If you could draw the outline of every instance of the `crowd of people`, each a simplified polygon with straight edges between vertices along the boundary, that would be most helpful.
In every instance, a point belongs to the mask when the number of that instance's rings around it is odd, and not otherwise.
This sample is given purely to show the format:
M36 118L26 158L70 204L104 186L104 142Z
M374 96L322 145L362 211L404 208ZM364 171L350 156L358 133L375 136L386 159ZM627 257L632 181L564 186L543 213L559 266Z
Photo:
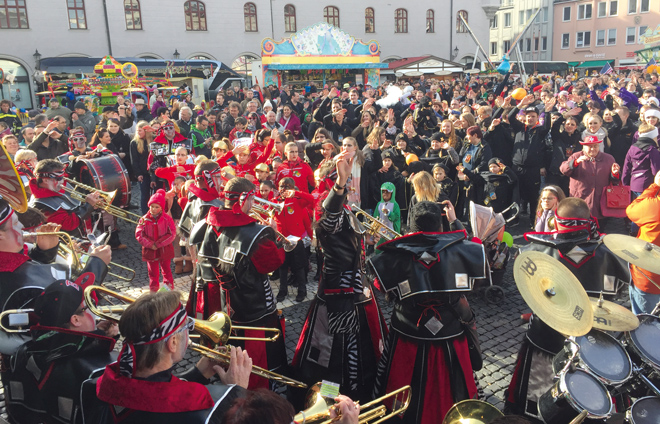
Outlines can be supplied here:
M29 111L29 122L23 126L3 99L0 120L6 127L2 141L31 196L29 213L18 215L6 200L0 200L0 255L7 258L0 273L16 276L11 287L3 281L0 294L5 310L33 307L40 320L31 337L0 334L3 361L36 366L13 366L2 374L10 412L18 423L53 415L63 422L192 422L252 423L255 416L273 423L291 423L294 407L301 409L302 395L283 382L249 374L253 365L312 384L324 380L340 384L342 396L336 398L341 423L357 422L357 399L362 403L410 384L413 399L400 422L429 424L440 421L455 402L479 396L474 371L482 367L474 317L464 294L489 273L485 247L468 236L470 202L503 212L516 202L521 212L512 223L531 230L528 249L542 251L570 265L588 293L617 295L630 278L629 268L598 242L612 219L625 219L608 208L606 189L619 185L630 186L629 232L658 245L656 201L660 182L658 75L633 70L625 75L531 77L527 83L504 76L474 76L444 81L425 79L379 87L346 84L236 88L220 92L207 108L193 105L187 87L172 95L154 89L149 100L119 97L96 116L80 101L70 110L53 97L46 111ZM82 164L100 157L116 157L140 192L140 215L135 234L148 269L150 293L138 299L122 315L118 326L105 322L96 327L82 296L82 287L105 279L112 250L123 249L115 217L97 191L75 200L64 189L64 178L79 179ZM183 358L194 322L225 311L241 337L263 337L262 327L283 330L277 307L294 288L297 302L306 301L309 278L319 281L291 364L282 341L236 340L227 369L207 357L181 376L172 375L172 367ZM538 421L537 400L549 385L528 383L548 374L549 361L562 346L563 337L533 317L507 396L507 411ZM78 281L52 262L57 254L57 236L39 235L30 250L23 249L22 226L64 232L83 239L101 223L108 233L110 246L93 248ZM635 313L649 313L660 299L659 276L633 268L630 295ZM174 290L174 274L193 273L187 305ZM389 232L370 235L353 211L373 215ZM373 290L385 291L396 305L391 320L384 319ZM52 403L59 381L82 388L82 397L68 392ZM53 363L85 367L82 374L50 374ZM124 337L118 360L111 355L118 332ZM99 359L107 364L103 373L87 379ZM279 279L279 292L274 294L270 282ZM27 284L44 275L37 287ZM308 275L315 260L316 276Z

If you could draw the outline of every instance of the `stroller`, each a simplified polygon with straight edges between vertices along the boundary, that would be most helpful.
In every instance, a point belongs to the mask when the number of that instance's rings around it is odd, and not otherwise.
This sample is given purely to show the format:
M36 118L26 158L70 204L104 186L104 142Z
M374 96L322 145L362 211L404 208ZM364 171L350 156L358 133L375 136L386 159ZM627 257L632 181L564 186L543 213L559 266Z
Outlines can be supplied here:
M502 239L506 223L514 219L519 214L519 207L516 202L500 213L494 213L492 208L476 204L471 201L469 206L470 214L470 221L473 237L479 238L484 246L489 269L488 279L478 280L475 284L476 289L484 288L483 297L489 303L498 304L504 299L504 292L501 286L510 256L510 248Z

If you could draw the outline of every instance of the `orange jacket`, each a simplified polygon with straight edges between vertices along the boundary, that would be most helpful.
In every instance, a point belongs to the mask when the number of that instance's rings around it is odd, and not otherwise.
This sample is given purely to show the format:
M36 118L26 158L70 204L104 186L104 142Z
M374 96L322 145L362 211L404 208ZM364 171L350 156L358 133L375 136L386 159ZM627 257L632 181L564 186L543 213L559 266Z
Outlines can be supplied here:
M660 246L660 186L652 183L644 192L627 207L626 212L629 219L640 227L637 238L647 241L656 245ZM643 270L631 264L631 274L634 285L641 290L647 293L660 294L660 289L648 280L647 276L660 287L660 275Z

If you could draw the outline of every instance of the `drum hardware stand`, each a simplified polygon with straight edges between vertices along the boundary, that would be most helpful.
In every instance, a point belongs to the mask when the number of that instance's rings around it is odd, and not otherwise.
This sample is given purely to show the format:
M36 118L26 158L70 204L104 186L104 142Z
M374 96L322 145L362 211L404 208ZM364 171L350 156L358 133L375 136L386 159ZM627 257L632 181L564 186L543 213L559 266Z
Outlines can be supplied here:
M633 372L641 381L645 385L652 391L655 395L660 397L660 389L653 384L650 379L647 378L643 373L643 368L633 364Z
M580 347L578 343L572 338L567 338L564 343L564 350L572 355L570 357L562 369L556 374L554 378L559 378L563 374L569 372L573 372L576 370L578 363L578 358Z

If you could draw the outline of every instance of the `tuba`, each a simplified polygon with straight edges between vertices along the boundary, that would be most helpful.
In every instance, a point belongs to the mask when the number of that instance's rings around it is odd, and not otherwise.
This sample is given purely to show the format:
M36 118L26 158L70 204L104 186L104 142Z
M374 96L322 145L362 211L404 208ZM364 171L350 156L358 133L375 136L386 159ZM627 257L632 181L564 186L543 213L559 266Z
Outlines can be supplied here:
M16 212L23 213L27 211L28 207L28 200L24 185L12 160L4 147L0 142L0 197L7 201Z
M498 418L504 416L504 414L491 404L480 400L468 399L454 404L451 409L450 408L441 424L460 424L464 423L483 424L488 424Z

